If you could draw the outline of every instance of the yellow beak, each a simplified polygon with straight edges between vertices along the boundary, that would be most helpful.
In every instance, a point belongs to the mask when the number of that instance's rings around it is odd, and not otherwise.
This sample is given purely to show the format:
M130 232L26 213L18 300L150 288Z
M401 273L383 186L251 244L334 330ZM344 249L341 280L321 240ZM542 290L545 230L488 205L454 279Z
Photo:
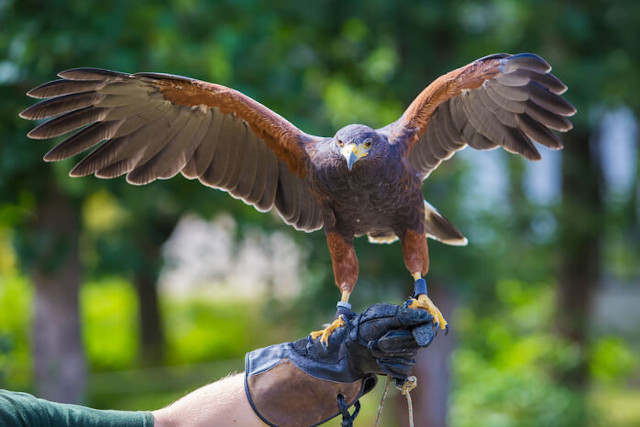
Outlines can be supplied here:
M368 154L368 150L361 146L353 143L348 143L343 146L340 150L340 152L346 160L347 164L348 170L351 171L353 166L358 159L364 157Z

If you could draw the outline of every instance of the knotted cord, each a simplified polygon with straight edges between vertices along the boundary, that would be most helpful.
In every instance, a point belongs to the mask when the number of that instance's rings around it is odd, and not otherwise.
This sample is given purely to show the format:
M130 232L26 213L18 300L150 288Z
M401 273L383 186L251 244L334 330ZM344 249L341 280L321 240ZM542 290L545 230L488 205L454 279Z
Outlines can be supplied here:
M387 374L387 379L385 388L380 402L378 408L376 420L375 425L375 427L379 427L379 424L381 420L381 417L383 408L389 389L391 380L391 376Z
M396 385L396 389L397 389L406 397L408 409L409 427L414 427L413 407L411 398L410 393L417 385L417 378L414 376L409 376L403 383L402 385ZM375 427L379 427L380 422L383 408L389 389L392 376L388 375L386 384L378 409L375 425Z
M417 378L414 376L409 376L404 382L401 386L396 385L396 389L400 390L401 394L405 395L407 401L408 409L409 426L414 427L413 409L411 395L410 397L410 393L417 385Z

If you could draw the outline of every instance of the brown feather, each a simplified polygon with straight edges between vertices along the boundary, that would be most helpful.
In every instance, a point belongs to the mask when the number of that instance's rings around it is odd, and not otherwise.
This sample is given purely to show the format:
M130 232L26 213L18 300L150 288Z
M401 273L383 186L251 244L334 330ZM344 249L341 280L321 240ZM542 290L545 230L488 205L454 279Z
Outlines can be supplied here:
M566 89L566 85L549 73L551 68L546 61L534 54L523 54L513 55L499 54L483 58L440 77L420 93L400 118L386 128L394 144L405 145L409 164L425 178L445 159L461 148L457 141L461 141L476 149L485 150L501 146L508 151L519 154L530 160L536 160L541 157L532 140L552 148L559 148L563 145L550 129L565 131L571 129L571 122L564 117L575 114L575 108L560 96Z
M563 146L558 137L546 127L539 122L536 121L526 114L516 115L515 117L518 123L518 125L526 134L537 142L544 145L549 148L554 149L561 149Z
M103 120L106 116L109 110L90 107L86 107L81 109L69 112L41 124L29 132L28 136L33 139L46 139L56 137L77 129L90 123Z
M112 81L120 81L131 77L128 74L104 69L94 68L77 68L73 69L67 70L58 73L58 76L67 80L78 81L86 81L88 80L103 81L107 80Z
M216 108L212 108L210 124L201 143L196 147L194 152L182 171L182 174L186 177L192 179L205 176L213 160L218 143L225 143L218 140L223 122L228 116L219 113ZM214 185L205 180L204 183L208 185Z
M226 170L232 167L230 160L231 156L231 152L236 149L231 143L231 138L233 127L233 116L224 114L220 123L217 138L219 142L214 153L209 166L205 173L202 175L204 182L213 187L220 187L221 181L224 177Z
M561 97L547 90L539 84L532 82L527 87L530 93L530 97L532 100L543 108L562 116L571 116L576 113L576 109L569 103Z
M106 95L93 92L85 92L66 95L39 102L26 109L20 113L20 117L31 120L44 119L63 113L92 106L104 99Z
M43 99L46 98L58 97L64 95L98 90L105 86L105 81L90 81L82 82L63 79L45 83L27 92L28 97Z
M62 79L40 85L29 92L29 96L44 99L20 113L26 119L50 119L29 132L32 138L52 138L76 130L44 157L49 161L62 160L98 146L72 169L71 176L94 174L99 177L110 178L126 174L128 183L145 184L154 180L169 178L180 172L188 178L197 178L206 185L222 189L262 210L268 210L274 206L295 227L311 231L322 226L321 210L307 179L307 146L316 140L305 134L280 116L243 94L225 87L179 76L151 73L129 74L90 68L79 68L58 73Z
M302 160L305 155L299 144L300 131L280 116L250 98L245 96L234 90L218 85L191 79L164 79L152 81L164 98L176 105L216 107L223 113L232 113L247 122L257 136L263 139L276 156L285 162L291 171L302 177L306 176L306 167Z
M131 171L127 177L128 181L138 184L146 184L158 178L163 179L170 178L177 174L184 165L184 156L193 151L191 147L198 143L196 135L200 129L201 125L206 122L203 118L193 115L189 115L183 128L178 131L163 145L159 143L157 153L150 152L144 157L139 160L137 164Z
M79 132L73 135L51 149L44 157L44 161L58 161L66 159L82 152L92 147L105 139L111 138L117 129L123 124L123 120L119 121L107 122L98 122L88 126Z
M258 161L260 156L257 150L257 145L252 138L246 139L244 149L245 157L238 174L234 179L235 183L235 187L230 187L230 191L234 196L246 198L250 194L258 173L259 169Z
M525 103L525 112L533 119L552 129L565 132L573 128L570 121L564 117L543 108L533 101L530 100Z
M234 125L234 131L230 133L227 145L230 149L229 154L231 161L227 161L224 174L222 176L218 185L222 188L230 189L234 188L237 182L242 166L245 161L246 143L247 128L243 125L239 124L236 129ZM232 160L242 157L242 162L234 161Z
M267 173L266 148L263 144L255 143L253 148L256 156L256 163L255 176L246 197L249 201L255 205L258 210L262 210L262 208L259 204L263 196L267 182Z

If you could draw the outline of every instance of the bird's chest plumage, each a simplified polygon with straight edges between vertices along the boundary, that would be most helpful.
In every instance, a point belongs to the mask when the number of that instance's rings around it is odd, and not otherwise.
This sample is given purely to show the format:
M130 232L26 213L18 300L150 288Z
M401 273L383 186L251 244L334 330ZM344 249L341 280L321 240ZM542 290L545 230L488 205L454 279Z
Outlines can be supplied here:
M420 209L422 205L420 182L408 172L403 161L392 154L382 159L371 161L365 159L356 163L350 172L342 158L329 157L316 168L313 178L315 191L320 196L327 215L332 216L333 222L332 226L346 234L361 235L368 233L384 231L396 231L399 223L404 222L409 211ZM411 197L417 193L418 197Z

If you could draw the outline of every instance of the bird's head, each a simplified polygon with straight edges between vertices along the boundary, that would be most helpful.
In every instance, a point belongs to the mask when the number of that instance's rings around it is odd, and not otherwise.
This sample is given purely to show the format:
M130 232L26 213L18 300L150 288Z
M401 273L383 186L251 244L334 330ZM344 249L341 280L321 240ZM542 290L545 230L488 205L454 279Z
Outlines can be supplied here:
M368 156L373 157L380 149L381 141L380 143L381 136L373 129L364 125L353 124L345 127L338 131L334 138L333 142L340 154L346 161L348 170L351 171L355 163L359 160Z

